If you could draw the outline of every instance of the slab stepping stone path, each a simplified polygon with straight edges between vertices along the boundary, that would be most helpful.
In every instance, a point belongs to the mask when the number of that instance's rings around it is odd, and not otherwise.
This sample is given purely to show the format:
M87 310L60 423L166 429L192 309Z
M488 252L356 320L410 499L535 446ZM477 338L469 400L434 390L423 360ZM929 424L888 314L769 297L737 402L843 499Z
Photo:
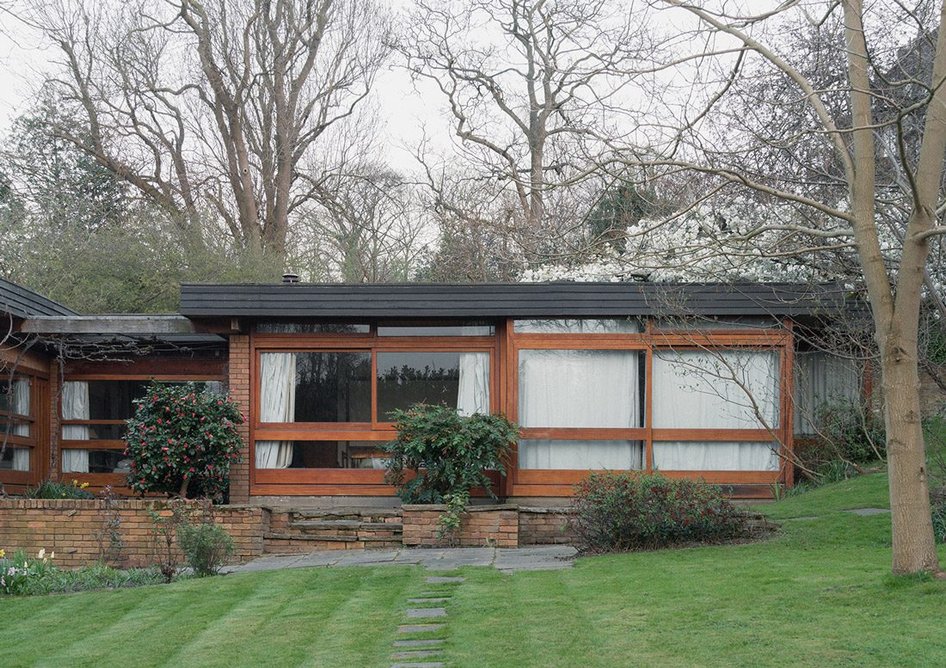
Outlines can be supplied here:
M390 656L394 662L390 668L445 668L445 664L442 660L442 647L445 643L445 637L428 637L417 638L412 636L419 633L433 633L438 636L446 630L447 623L406 623L398 626L398 637L393 644L394 650ZM408 620L443 619L448 617L447 603L451 600L454 589L466 580L457 576L430 576L425 579L427 585L438 585L436 591L427 591L407 599L410 606L404 611Z

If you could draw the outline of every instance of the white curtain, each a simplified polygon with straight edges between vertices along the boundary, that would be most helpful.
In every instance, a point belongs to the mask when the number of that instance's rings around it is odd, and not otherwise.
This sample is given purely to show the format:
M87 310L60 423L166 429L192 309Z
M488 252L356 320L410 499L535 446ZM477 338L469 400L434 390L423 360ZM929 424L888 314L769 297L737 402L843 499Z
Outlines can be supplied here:
M62 406L62 419L67 420L86 420L90 419L89 385L84 381L68 381L63 383L61 400ZM64 449L62 452L63 472L89 472L89 449ZM89 440L90 434L88 425L63 425L62 430L62 440Z
M296 366L296 355L292 353L262 353L260 357L260 422L293 422L295 410ZM255 464L258 469L284 469L290 466L293 456L293 443L289 441L257 441L255 452Z
M654 464L656 469L669 471L779 471L779 459L776 451L777 445L773 443L739 442L660 442L654 444Z
M13 458L12 463L12 470L17 471L30 471L30 448L12 448L12 454Z
M459 384L457 404L458 411L461 415L468 416L476 413L489 414L489 353L459 353Z
M833 355L823 351L796 352L796 372L794 384L794 434L818 434L817 416L820 406L826 403L838 402L845 403L856 403L860 400L861 387L858 363L854 360Z
M652 379L653 403L653 424L654 428L723 429L761 429L778 426L779 410L779 356L773 351L663 351L654 353ZM762 419L757 417L755 407Z
M634 319L569 319L547 320L532 319L530 320L517 320L514 324L515 331L521 333L579 333L594 334L617 333L640 333L640 323Z
M652 383L653 393L652 415L654 428L703 429L760 429L777 427L779 419L779 357L775 351L664 351L654 354ZM663 470L778 470L777 445L768 443L718 442L671 442L654 444L654 467Z
M519 354L519 422L524 427L578 427L633 428L642 426L641 421L637 351L605 350L522 350ZM520 444L519 464L521 468L585 469L597 468L628 469L641 469L642 447L639 442L619 441L595 441L529 440Z

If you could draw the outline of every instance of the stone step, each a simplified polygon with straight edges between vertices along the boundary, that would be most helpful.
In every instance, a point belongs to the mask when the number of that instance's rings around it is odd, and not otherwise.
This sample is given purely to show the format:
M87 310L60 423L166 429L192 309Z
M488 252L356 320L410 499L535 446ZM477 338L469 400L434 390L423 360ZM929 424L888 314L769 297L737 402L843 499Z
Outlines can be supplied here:
M405 651L401 651L392 653L391 658L396 660L413 659L422 659L436 657L442 655L442 650L409 650Z
M367 518L371 520L378 519L400 518L402 514L400 509L343 508L325 509L311 509L299 508L297 509L288 509L288 513L293 520L348 520L363 521Z
M381 542L400 543L399 538L395 536L374 536L370 535L362 536L357 535L327 534L323 535L284 533L272 533L264 535L264 540L289 540L303 542L363 542L367 543L374 542Z
M422 639L400 640L394 640L394 646L400 648L409 648L432 647L443 645L445 643L445 639L441 639Z
M328 530L351 530L374 531L392 531L398 533L402 532L403 528L401 523L395 522L370 522L355 520L340 519L336 520L295 520L290 522L289 528L305 532Z

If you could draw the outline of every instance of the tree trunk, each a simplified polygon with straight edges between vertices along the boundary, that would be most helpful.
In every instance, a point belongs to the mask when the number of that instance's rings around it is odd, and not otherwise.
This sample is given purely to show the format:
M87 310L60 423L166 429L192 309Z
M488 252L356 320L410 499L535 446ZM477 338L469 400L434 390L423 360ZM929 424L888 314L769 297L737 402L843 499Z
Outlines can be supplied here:
M897 338L891 337L882 349L882 367L886 425L889 490L892 518L892 569L894 573L939 572L939 563L934 540L926 465L925 444L921 421L918 369L915 358L911 358Z

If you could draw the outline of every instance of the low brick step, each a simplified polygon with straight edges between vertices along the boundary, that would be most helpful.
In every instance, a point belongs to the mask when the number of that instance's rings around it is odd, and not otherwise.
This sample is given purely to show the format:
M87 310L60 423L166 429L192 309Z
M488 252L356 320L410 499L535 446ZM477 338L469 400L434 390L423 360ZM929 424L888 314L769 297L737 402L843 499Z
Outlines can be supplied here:
M398 522L373 522L344 519L346 520L294 520L289 523L290 528L304 532L326 530L384 531L391 531L397 533L402 532L402 524Z

